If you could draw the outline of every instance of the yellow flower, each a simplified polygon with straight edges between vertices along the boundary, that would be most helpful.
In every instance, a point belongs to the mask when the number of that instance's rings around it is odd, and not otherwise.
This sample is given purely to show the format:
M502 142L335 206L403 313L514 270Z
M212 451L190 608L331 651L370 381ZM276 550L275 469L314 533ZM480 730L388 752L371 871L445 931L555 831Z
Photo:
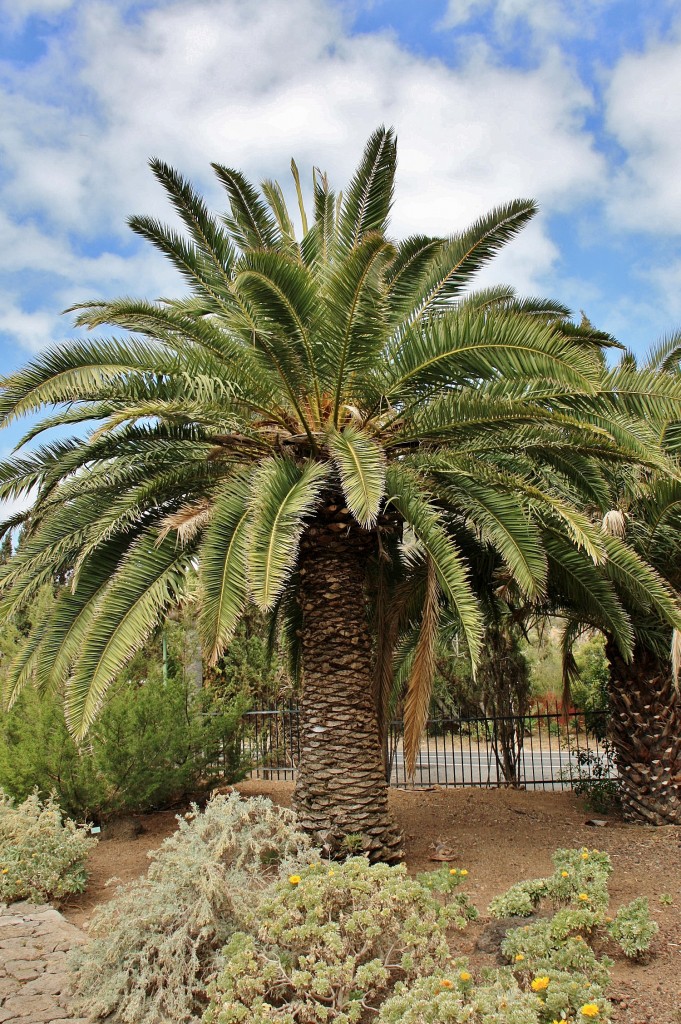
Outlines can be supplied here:
M578 899L585 902L589 900L589 897L587 893L581 893L578 895Z
M290 875L288 880L294 886L299 884L301 880L301 876L293 874L295 875Z
M599 1008L597 1004L593 1003L587 1003L580 1008L580 1012L583 1016L588 1017L594 1017L598 1016L599 1012Z
M564 879L565 878L569 877L569 872L565 870L561 871L561 875Z
M467 876L468 874L468 870L466 869L461 869L460 874L463 876Z
M534 979L531 983L531 987L533 991L538 992L547 989L551 979L547 976L539 976Z
M2 869L2 874L4 875L8 873L9 871L9 869L5 868Z
M328 874L328 876L332 876L336 874L335 873L334 869L329 869Z
M460 972L459 977L462 982L466 982L470 981L472 976L469 972L464 970Z
M440 982L440 986L444 988L449 988L453 987L453 983L451 980L447 979L442 979Z
M452 868L449 870L449 874L451 875L455 875L458 873L458 869L456 868Z
M524 955L521 953L519 953L515 955L515 960L516 962L520 962L524 959Z
M585 851L585 852L582 853L582 859L585 860L589 858L589 853Z

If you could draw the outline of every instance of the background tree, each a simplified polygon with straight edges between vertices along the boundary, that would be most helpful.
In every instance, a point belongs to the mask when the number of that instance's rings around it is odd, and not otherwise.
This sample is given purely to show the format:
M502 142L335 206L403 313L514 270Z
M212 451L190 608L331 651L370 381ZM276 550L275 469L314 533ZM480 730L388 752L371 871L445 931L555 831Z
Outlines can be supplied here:
M69 580L50 615L37 624L7 677L10 702L28 680L64 688L67 723L78 738L94 721L108 685L173 604L194 601L204 652L217 663L250 600L271 617L303 679L303 750L294 800L303 825L334 850L352 833L373 858L399 857L400 838L389 814L378 728L392 683L393 651L406 603L399 598L406 579L420 596L414 656L405 703L408 751L415 750L427 707L437 629L443 605L454 618L474 665L478 661L485 622L471 577L481 542L501 560L510 581L531 601L547 592L550 562L584 558L631 577L667 621L681 624L674 599L657 575L624 542L604 536L581 510L602 483L601 464L621 459L659 467L667 464L643 418L652 402L678 411L681 382L605 368L602 337L572 324L560 303L516 298L508 288L469 294L475 273L533 217L536 204L522 199L497 208L459 235L391 240L387 233L396 162L395 134L381 128L370 137L357 171L342 196L334 194L324 174L313 173L313 215L308 219L297 169L293 168L303 234L298 240L279 185L265 180L259 193L238 171L213 165L229 199L229 212L216 218L186 179L158 159L151 165L183 224L184 234L149 217L133 217L129 224L176 265L190 290L178 299L95 301L76 307L78 326L123 329L124 336L78 340L49 350L3 381L0 409L4 422L37 410L48 414L25 436L26 443L52 427L97 421L87 435L55 439L9 458L0 469L0 497L36 494L31 510L6 524L25 523L26 541L0 573L3 618L18 614L39 587L57 576ZM626 612L613 602L603 605L600 616L628 656L632 633Z

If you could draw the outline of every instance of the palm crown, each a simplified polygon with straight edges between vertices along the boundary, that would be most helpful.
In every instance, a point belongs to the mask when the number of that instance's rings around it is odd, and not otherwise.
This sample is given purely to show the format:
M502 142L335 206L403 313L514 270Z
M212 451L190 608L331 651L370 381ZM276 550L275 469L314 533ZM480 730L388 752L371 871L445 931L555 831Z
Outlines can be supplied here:
M597 563L642 590L659 615L676 622L675 600L658 577L621 540L604 536L587 510L607 507L608 491L601 467L622 461L664 466L654 430L643 421L650 403L678 410L681 392L678 382L633 369L607 370L602 351L606 338L587 326L577 328L559 302L517 299L510 288L469 292L474 274L535 215L534 202L521 200L502 206L451 238L415 236L396 243L387 236L396 160L394 133L380 128L370 139L355 175L343 196L334 194L324 174L313 174L314 212L308 222L297 170L292 164L303 234L299 241L279 184L266 180L259 194L239 172L213 165L229 199L229 213L214 217L188 182L160 160L150 164L184 225L184 234L147 217L132 217L129 225L171 260L190 287L185 297L151 302L126 298L75 307L78 326L122 328L124 336L78 340L53 348L4 381L0 409L4 420L56 406L27 434L27 441L56 425L96 422L85 437L49 441L0 467L0 497L34 496L31 510L6 524L25 523L25 542L2 574L3 614L12 615L46 580L67 579L51 619L38 625L9 673L10 700L29 679L66 686L66 714L80 736L94 717L109 683L173 602L198 596L200 633L208 657L219 658L248 600L269 611L294 641L301 624L295 597L300 542L320 508L339 498L354 528L378 538L378 568L397 564L417 581L418 604L405 614L419 634L413 666L414 728L420 725L439 608L448 604L475 661L484 624L470 566L488 549L503 567L504 580L532 601L546 597L552 569L562 569L626 649L632 638L625 610L593 568Z

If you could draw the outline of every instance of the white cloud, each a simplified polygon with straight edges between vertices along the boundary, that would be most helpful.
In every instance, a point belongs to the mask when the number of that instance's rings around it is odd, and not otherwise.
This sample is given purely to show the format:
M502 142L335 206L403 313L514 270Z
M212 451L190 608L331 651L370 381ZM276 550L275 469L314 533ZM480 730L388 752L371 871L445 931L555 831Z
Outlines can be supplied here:
M19 28L29 16L36 15L51 19L61 14L74 5L75 0L0 0L0 13L3 17L5 26L15 30Z
M50 342L59 338L64 332L59 330L59 324L57 318L45 311L27 312L21 308L17 303L6 296L0 296L0 335L7 335L14 339L23 348L30 350L36 350L43 347Z
M613 181L608 208L615 224L624 228L639 228L647 231L667 233L681 231L681 106L681 32L676 39L654 43L641 53L625 55L615 67L605 93L607 127L625 153L623 166Z
M131 18L112 0L90 0L80 5L74 32L55 36L45 56L26 69L6 67L0 107L4 127L6 179L0 195L8 217L10 268L55 273L57 294L65 303L97 293L173 291L170 276L160 257L90 252L120 247L129 236L124 219L133 211L171 216L163 195L146 168L147 156L159 155L192 176L217 204L224 201L208 170L210 159L240 167L253 177L286 176L292 154L306 176L312 163L321 163L339 186L346 181L371 130L381 121L396 125L400 139L398 193L393 226L398 236L414 230L445 232L464 226L495 204L526 194L538 198L546 210L567 209L602 187L606 167L583 123L593 99L557 49L547 49L535 69L501 68L484 48L472 48L465 64L454 69L405 51L390 34L347 35L340 8L322 0L259 0L195 0L159 3ZM504 271L514 284L533 289L537 278L551 266L556 254L543 221L514 246ZM33 342L32 321L25 322L17 337Z
M458 28L467 24L478 15L492 13L495 30L504 36L514 29L519 21L525 22L536 36L538 42L548 37L576 35L588 35L595 15L600 11L616 4L617 0L523 0L449 0L446 11L440 23L442 29Z

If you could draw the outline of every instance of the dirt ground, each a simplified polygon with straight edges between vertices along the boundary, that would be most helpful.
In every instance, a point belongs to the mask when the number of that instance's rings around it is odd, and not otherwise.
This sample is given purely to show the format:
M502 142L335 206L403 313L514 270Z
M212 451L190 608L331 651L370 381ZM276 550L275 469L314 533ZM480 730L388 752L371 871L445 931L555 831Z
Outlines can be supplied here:
M550 856L557 847L595 847L611 854L614 868L610 889L613 909L641 894L649 898L652 914L661 929L646 963L632 963L617 956L609 995L614 1003L616 1024L681 1024L681 827L654 828L628 825L611 815L605 828L589 827L585 823L590 817L579 799L568 793L438 788L426 791L390 791L393 810L404 831L407 863L411 871L436 868L435 855L447 856L452 864L469 870L467 889L482 917L458 939L455 955L466 955L474 969L495 964L493 957L475 947L481 932L489 922L485 912L490 899L518 880L551 872ZM89 859L90 880L87 891L61 908L67 920L84 928L94 907L113 896L113 888L104 884L112 875L125 882L146 871L148 850L156 848L177 826L174 811L136 818L144 831L136 836L130 822L96 847ZM286 806L290 801L292 783L247 781L237 787L245 795L263 794ZM672 898L672 905L659 901L662 895Z

